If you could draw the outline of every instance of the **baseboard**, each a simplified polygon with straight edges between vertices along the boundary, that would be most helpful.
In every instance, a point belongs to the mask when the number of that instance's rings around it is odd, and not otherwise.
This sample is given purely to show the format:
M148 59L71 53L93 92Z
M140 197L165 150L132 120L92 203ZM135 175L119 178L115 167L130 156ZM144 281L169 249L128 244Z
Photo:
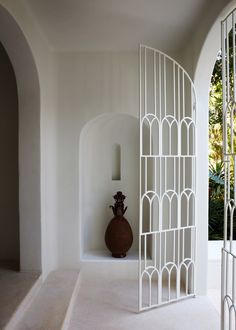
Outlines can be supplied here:
M42 276L41 274L39 277L31 288L28 293L17 308L15 312L13 314L11 318L7 324L4 328L4 330L13 330L17 325L23 316L26 310L28 309L32 302L35 297L39 291L43 283Z

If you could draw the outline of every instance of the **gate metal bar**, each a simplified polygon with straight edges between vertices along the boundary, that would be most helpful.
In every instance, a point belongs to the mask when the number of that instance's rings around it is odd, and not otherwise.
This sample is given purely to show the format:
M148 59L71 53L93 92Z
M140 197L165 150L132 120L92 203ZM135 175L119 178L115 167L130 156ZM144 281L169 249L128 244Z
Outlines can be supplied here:
M234 236L234 217L236 193L236 166L235 162L236 158L236 142L235 138L236 120L236 76L235 63L236 59L235 52L235 22L236 8L221 22L221 40L222 62L222 82L223 104L223 145L224 167L224 245L222 249L222 262L221 285L221 330L232 329L236 329L236 323L235 286L235 263L236 256Z
M195 295L195 254L196 236L195 213L195 187L196 129L195 125L196 115L196 100L194 86L187 72L175 61L165 54L153 48L141 45L140 50L140 213L139 236L139 311L145 310Z

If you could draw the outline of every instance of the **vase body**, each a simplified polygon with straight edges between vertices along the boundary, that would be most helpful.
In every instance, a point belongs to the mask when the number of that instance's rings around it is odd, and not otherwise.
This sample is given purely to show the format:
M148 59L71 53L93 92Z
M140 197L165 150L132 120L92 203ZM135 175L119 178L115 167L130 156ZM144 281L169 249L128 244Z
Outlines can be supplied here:
M111 252L113 257L117 258L121 258L125 257L127 252L130 248L132 245L133 241L133 237L132 230L128 222L123 216L119 217L120 216L115 216L110 222L107 228L105 235L105 240L107 247Z
M124 216L124 215L128 207L124 207L124 200L126 197L120 191L113 197L116 201L113 206L109 206L112 208L114 216L110 222L106 230L105 237L105 242L107 247L111 252L113 257L117 258L121 258L125 257L127 252L132 245L133 241L133 237L132 230L130 225Z

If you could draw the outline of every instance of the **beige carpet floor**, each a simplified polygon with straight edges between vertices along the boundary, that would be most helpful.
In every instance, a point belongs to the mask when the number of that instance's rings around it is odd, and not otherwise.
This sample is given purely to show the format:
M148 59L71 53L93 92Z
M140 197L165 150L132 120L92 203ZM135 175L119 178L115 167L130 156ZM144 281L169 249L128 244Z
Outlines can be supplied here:
M137 282L130 280L117 280L89 279L85 278L81 280L79 292L72 312L72 316L69 325L69 330L128 330L132 329L139 330L206 330L218 330L220 322L219 315L209 299L205 297L190 298L177 303L173 303L156 309L138 314L137 312Z
M5 267L0 269L0 329L2 329L7 323L18 306L25 297L39 276L39 273L24 273L18 272L14 270L11 270L11 267Z

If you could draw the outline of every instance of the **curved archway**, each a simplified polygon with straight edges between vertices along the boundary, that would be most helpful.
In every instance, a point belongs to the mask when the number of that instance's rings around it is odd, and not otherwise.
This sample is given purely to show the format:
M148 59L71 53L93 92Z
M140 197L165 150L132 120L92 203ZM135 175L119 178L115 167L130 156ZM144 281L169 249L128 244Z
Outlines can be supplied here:
M207 288L207 265L208 235L208 117L209 89L211 77L218 52L221 46L221 22L225 17L236 5L235 1L232 1L223 8L218 16L214 18L213 23L205 34L206 36L198 57L194 72L194 78L193 80L196 88L198 104L197 127L198 132L197 137L197 159L196 174L197 178L196 193L198 197L196 201L196 216L198 223L196 266L197 272L197 294L206 294Z
M41 225L40 202L40 90L38 74L34 58L29 45L21 29L13 17L4 7L0 5L0 40L4 47L9 57L14 69L17 84L19 115L19 205L20 227L20 270L41 270Z

